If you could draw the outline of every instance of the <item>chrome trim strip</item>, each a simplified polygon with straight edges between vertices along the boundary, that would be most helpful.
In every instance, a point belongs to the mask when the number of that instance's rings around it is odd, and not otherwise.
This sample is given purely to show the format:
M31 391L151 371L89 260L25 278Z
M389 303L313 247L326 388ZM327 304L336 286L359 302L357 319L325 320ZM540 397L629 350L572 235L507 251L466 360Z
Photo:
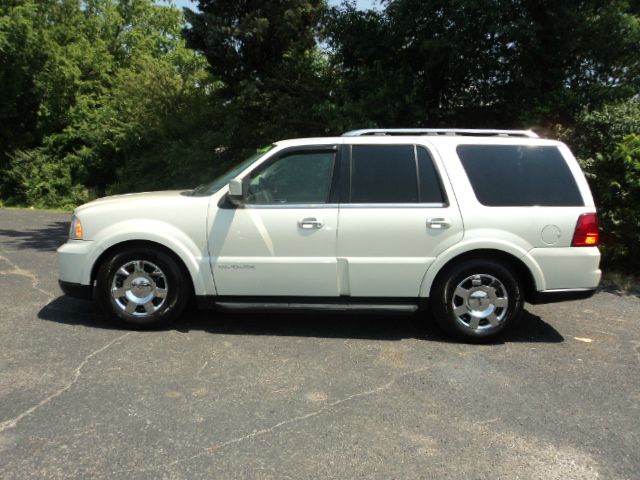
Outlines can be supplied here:
M442 203L375 203L347 203L343 204L339 204L339 208L343 209L344 208L444 208L448 207L448 204Z
M418 304L358 304L346 303L342 304L304 303L254 302L256 303L240 302L216 302L217 306L224 309L237 311L252 310L280 310L284 309L289 310L343 311L360 311L383 312L401 312L412 313L418 310Z
M537 134L531 130L512 130L490 129L479 129L431 128L393 128L389 129L377 128L375 129L362 129L345 132L341 135L344 137L352 137L368 135L383 135L387 134L396 135L448 135L493 136L509 136L516 137L539 138Z
M338 208L342 209L349 208L427 208L447 208L449 204L441 203L368 203L344 203L342 204L251 204L245 204L243 208L252 209L321 209Z
M323 209L338 208L339 204L332 203L334 204L245 204L243 208L252 209Z
M589 288L585 287L586 288L578 288L560 289L556 289L546 290L536 291L539 293L562 293L579 292L583 292L592 291L598 287L593 287Z

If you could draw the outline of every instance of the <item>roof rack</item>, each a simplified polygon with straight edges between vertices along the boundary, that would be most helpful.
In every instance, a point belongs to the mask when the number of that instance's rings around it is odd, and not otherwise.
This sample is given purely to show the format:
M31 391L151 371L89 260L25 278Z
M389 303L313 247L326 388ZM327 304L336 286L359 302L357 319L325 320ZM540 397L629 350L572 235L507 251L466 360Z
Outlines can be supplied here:
M350 137L359 136L382 135L433 135L491 136L518 137L539 138L537 134L531 130L508 130L486 129L457 129L453 128L449 129L429 128L394 128L390 129L376 128L374 129L360 129L347 132L341 135Z

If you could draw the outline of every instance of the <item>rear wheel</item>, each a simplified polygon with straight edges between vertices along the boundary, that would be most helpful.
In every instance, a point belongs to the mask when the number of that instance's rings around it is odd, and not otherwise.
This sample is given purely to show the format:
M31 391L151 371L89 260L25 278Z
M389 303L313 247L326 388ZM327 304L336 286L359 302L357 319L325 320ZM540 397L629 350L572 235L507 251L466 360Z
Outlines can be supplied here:
M103 309L109 313L111 318L132 327L140 329L149 328L156 328L167 325L178 318L187 304L190 296L189 279L179 264L169 255L158 249L149 249L138 247L131 247L116 252L104 261L97 272L97 298Z
M447 332L472 341L488 340L497 336L518 321L522 314L523 302L522 289L517 277L509 267L490 259L474 259L457 265L444 272L435 285L430 303L432 313L440 326Z

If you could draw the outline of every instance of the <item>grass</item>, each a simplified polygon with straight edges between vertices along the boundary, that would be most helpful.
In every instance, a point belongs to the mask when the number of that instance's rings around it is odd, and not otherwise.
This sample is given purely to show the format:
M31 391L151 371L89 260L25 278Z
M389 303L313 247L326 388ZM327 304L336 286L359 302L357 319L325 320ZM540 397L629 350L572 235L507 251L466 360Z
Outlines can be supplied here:
M18 206L9 206L5 205L0 202L0 209L11 210L15 210L38 211L56 212L65 213L69 213L73 212L73 209L47 208L38 207Z

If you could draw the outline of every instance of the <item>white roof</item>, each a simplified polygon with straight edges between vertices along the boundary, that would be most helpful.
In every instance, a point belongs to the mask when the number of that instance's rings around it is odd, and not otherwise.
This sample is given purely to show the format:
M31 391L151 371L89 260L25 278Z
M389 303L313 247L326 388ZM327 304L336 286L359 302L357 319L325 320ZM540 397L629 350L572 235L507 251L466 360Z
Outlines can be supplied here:
M512 145L560 145L559 141L534 137L511 136L469 135L397 135L372 135L306 138L289 139L276 142L274 143L280 147L307 145L348 144L396 144L401 143L441 145L476 144L482 144L493 145L497 144Z

